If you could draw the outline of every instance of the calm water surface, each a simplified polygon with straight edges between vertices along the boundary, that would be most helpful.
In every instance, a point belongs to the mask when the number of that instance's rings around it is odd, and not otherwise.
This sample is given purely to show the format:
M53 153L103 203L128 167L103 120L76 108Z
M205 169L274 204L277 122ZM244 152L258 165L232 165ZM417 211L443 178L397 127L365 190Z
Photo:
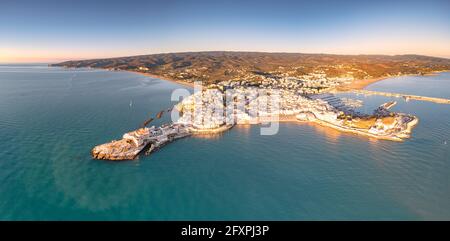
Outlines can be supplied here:
M184 138L147 157L143 156L138 160L118 163L90 159L89 151L95 145L119 138L124 132L137 128L142 121L160 110L171 106L170 95L179 85L130 73L98 70L50 68L43 65L0 65L0 220L96 220L100 219L179 220L255 219L276 220L363 220L409 220L450 219L450 106L416 101L405 102L398 98L394 110L417 115L421 120L412 138L402 143L375 140L308 124L281 124L279 134L272 136L259 136L259 126L234 128L220 136L208 138ZM373 84L370 89L450 98L450 74L444 73L438 76L402 77ZM391 98L373 96L368 97L345 95L365 101L362 111L369 111ZM165 116L157 125L168 120Z

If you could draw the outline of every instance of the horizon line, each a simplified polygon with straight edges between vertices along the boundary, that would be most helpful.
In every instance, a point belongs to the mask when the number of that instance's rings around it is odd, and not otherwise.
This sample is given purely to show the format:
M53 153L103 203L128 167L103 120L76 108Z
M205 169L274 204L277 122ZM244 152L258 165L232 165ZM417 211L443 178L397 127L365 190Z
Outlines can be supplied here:
M450 56L440 56L423 54L413 53L389 54L382 53L376 54L371 53L369 54L365 53L349 54L336 53L324 52L304 52L282 51L262 51L240 50L202 50L200 51L183 51L167 52L149 53L145 54L125 55L105 57L101 57L85 58L82 57L78 58L58 58L46 60L38 60L36 61L32 60L6 61L0 60L0 64L12 64L16 63L29 64L48 64L65 62L72 61L80 61L93 60L108 59L123 58L154 55L167 54L199 53L225 52L242 53L257 53L280 54L299 54L322 55L350 56L397 56L412 55L429 57L446 59L450 59ZM43 58L32 58L35 59L45 59Z

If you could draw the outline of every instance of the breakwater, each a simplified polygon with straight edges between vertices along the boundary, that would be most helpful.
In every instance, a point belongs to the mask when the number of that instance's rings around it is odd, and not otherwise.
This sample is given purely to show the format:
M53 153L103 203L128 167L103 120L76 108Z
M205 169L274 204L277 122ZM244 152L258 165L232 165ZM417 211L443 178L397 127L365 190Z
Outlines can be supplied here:
M403 98L407 101L412 100L425 101L437 103L442 104L450 104L450 99L440 98L434 97L430 97L415 95L404 94L387 92L374 91L366 90L352 90L351 92L356 93L354 94L373 95L377 95L391 97Z

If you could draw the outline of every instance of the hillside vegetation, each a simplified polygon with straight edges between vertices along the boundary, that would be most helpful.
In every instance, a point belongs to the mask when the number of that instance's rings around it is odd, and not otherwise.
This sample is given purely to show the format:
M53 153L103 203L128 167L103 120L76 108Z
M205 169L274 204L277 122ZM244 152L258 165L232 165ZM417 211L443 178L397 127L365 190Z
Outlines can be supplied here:
M361 79L410 74L425 74L433 71L450 70L450 59L415 55L397 55L393 56L383 55L342 55L320 54L284 53L238 52L186 52L184 53L177 53L157 54L127 57L71 61L56 64L53 66L78 67L87 67L119 70L138 71L176 80L180 80L188 82L201 81L208 84L226 80L242 80L257 81L265 77L292 77L301 78L312 73L319 73L329 78L338 77L350 77L356 79Z

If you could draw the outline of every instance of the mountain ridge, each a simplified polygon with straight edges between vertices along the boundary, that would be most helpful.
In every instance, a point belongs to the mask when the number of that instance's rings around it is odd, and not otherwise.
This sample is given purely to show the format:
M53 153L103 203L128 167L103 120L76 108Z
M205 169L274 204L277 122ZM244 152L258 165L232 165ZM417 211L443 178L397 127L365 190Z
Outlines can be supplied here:
M262 76L294 77L298 78L313 73L322 73L331 78L346 76L350 76L355 79L375 78L411 74L425 74L437 71L450 70L450 59L444 58L413 54L395 55L349 55L314 53L253 52L233 51L202 51L200 52L187 52L165 53L109 58L103 58L67 61L51 65L53 66L76 67L84 67L141 72L175 80L188 82L201 81L207 84L230 80L239 80L260 81Z

